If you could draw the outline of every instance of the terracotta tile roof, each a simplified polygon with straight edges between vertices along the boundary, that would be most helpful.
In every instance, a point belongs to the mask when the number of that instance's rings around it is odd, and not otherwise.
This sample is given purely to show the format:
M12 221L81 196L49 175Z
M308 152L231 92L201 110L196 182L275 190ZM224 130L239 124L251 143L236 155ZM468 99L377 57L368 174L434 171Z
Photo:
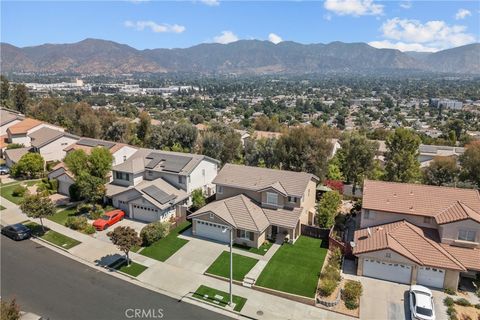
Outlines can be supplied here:
M7 138L9 136L5 135L1 135L0 138L0 149L6 148L5 147L8 145Z
M18 134L27 133L27 131L43 123L45 123L44 122L31 118L26 118L20 122L15 124L7 129L11 134Z
M457 201L449 207L434 217L438 225L439 224L443 224L458 221L464 220L471 219L480 223L480 213L476 212L466 205L461 202Z
M420 265L434 267L456 270L467 270L464 266L439 244L439 239L437 231L433 229L420 228L404 220L396 222L359 230L355 231L354 237L355 245L353 249L354 254L359 254L386 249L390 249Z
M443 187L415 184L387 182L381 181L365 180L363 191L363 200L362 205L364 209L368 209L395 213L435 217L454 205L458 202L467 207L472 211L480 213L480 195L478 190ZM461 213L450 214L444 214L442 217L442 223L448 223L448 217L458 217Z
M296 208L292 210L284 209L269 209L261 207L257 202L242 194L213 202L208 204L189 216L191 218L206 214L211 212L229 224L236 228L257 232L263 232L268 226L273 225L289 228L295 228L299 220L303 208Z
M273 169L255 167L231 164L227 163L221 170L213 181L213 183L226 186L249 190L257 191L280 184L288 195L302 197L304 194L308 184L312 179L318 181L319 179L315 175L303 172L297 172Z
M480 248L469 248L454 246L446 244L441 244L441 246L465 266L469 270L480 271Z

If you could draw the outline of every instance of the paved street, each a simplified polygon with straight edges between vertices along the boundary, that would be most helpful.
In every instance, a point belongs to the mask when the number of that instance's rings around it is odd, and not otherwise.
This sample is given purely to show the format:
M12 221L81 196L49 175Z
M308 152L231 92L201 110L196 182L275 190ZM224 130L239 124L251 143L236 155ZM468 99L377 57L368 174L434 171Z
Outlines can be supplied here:
M84 265L61 255L32 241L14 242L2 235L1 242L1 297L15 297L23 310L35 313L53 320L113 319L131 319L135 311L126 309L142 309L150 312L150 316L142 319L160 319L159 308L163 309L163 319L228 319L221 315L187 303L180 303L171 298L131 284Z

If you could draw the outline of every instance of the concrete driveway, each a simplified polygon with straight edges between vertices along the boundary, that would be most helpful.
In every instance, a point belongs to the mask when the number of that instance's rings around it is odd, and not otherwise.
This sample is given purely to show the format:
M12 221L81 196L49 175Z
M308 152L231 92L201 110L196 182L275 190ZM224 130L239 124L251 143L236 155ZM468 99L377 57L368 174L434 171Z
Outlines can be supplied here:
M125 218L124 220L118 222L106 230L102 231L97 231L94 235L93 233L93 237L99 240L104 241L111 243L111 242L107 235L108 232L118 226L128 226L136 230L139 235L141 230L146 224L147 226L147 223L145 223L128 219ZM93 220L89 222L93 223Z
M360 319L379 320L387 319L392 320L402 320L411 319L410 315L409 300L408 293L410 286L402 284L370 278L351 275L345 275L345 278L360 281L363 286L363 294L361 299L360 312ZM446 309L443 304L443 300L446 295L442 291L432 290L434 297L436 319L441 320L447 320Z

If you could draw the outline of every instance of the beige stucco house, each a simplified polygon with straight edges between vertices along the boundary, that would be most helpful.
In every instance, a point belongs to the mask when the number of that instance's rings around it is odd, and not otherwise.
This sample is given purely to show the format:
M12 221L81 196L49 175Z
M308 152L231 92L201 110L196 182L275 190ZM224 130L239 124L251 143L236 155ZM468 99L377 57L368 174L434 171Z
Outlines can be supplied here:
M315 189L319 179L312 174L230 164L226 164L219 173L213 182L216 186L216 201L208 204L188 217L192 219L193 229L193 234L222 242L227 242L231 239L229 230L233 229L233 241L239 244L259 248L267 238L274 238L278 235L286 235L290 241L294 242L299 236L301 232L301 224L312 225L315 213Z
M442 187L413 184L372 181L366 180L364 184L362 210L360 220L360 228L354 234L353 254L358 257L357 274L401 283L426 285L432 287L457 289L461 277L470 278L475 277L480 271L480 195L478 190Z

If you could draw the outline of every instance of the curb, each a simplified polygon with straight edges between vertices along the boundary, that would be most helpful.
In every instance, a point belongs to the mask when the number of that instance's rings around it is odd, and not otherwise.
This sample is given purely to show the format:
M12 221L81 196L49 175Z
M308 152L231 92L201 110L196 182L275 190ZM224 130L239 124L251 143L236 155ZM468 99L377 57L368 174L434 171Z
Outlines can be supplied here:
M66 249L62 247L48 241L39 237L31 235L33 236L30 236L34 239L47 244L63 251L70 254L69 249Z
M248 319L257 320L257 318L255 318L248 316L244 315L241 313L237 311L228 309L229 308L222 307L213 303L210 303L197 298L193 297L193 293L190 292L181 299L186 298L187 298L194 301L199 302L206 305L211 306L222 311L231 313L241 318Z

